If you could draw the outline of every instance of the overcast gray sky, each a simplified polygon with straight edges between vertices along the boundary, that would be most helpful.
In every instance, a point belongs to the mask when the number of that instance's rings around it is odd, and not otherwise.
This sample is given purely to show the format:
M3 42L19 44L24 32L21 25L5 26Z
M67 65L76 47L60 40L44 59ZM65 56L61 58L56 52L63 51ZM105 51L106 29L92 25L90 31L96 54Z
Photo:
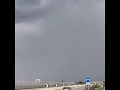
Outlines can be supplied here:
M77 81L81 80L85 81L86 76L91 78L91 80L104 80L105 78L105 1L103 0L15 0L15 80L18 81L29 81L34 80L38 78L42 80L43 81L59 81L63 80L70 81Z

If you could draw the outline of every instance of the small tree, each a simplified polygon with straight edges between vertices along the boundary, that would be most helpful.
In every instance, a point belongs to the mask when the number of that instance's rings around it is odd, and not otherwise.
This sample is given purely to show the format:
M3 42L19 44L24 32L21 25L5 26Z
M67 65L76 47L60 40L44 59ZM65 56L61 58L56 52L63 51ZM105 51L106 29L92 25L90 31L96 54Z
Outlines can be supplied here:
M79 81L79 84L82 84L82 81Z
M102 88L101 85L95 83L91 86L89 86L89 90L103 90L103 86ZM87 90L88 89L88 85L86 85L85 88Z
M62 80L62 82L65 82L65 80Z

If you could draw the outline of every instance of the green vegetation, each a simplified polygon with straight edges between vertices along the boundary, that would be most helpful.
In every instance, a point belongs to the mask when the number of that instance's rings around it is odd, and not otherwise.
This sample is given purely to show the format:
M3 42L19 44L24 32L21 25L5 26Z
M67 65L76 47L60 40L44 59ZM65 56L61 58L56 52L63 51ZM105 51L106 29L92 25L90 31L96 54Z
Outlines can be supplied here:
M103 81L103 87L105 87L105 81Z
M105 83L104 82L103 87L105 87Z
M97 85L92 85L94 86L90 87L90 90L103 90L104 88L100 86L102 85L95 84Z
M81 84L85 84L85 82L79 81L74 83L77 85Z
M97 83L93 84L93 85L89 87L89 90L104 90L105 86L105 84L103 84L103 86L99 84L95 84ZM85 88L87 90L88 90L88 86L87 84Z

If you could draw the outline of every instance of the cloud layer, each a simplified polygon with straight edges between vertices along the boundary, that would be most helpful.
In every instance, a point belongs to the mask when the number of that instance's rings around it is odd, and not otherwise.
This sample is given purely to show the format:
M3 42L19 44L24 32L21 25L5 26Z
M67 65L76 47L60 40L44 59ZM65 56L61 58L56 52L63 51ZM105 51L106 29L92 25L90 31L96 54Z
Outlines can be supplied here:
M15 77L16 81L28 81L33 80L37 78L39 78L44 81L59 81L63 79L67 81L72 81L85 80L86 77L90 77L93 80L104 80L105 76L105 1L103 0L16 0L15 11Z

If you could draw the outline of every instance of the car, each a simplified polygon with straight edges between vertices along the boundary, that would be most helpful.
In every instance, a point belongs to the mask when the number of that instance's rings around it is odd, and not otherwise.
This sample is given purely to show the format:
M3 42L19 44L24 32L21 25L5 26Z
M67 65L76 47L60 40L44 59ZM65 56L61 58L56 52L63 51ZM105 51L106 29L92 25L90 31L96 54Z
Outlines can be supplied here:
M72 88L70 87L65 87L61 90L72 90Z

